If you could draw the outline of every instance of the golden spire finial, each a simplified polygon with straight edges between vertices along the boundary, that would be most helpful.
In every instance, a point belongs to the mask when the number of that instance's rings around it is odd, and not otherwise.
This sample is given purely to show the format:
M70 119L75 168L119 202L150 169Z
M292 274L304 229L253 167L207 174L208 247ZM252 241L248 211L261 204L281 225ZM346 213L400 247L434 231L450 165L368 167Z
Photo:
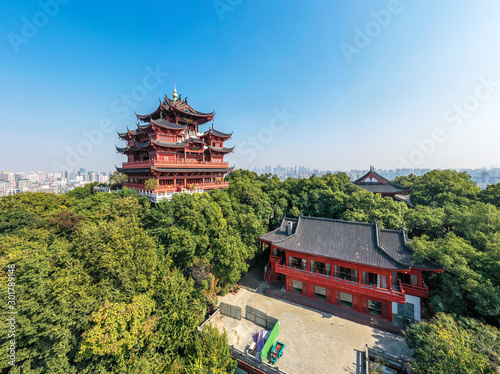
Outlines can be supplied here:
M176 85L174 84L173 98L174 102L176 101L178 97L176 89Z

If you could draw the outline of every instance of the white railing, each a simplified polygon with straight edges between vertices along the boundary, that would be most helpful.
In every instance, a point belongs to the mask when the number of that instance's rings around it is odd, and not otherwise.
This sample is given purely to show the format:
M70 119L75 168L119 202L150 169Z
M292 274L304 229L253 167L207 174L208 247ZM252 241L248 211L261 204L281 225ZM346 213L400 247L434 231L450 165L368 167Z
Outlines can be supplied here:
M165 192L163 193L147 191L145 190L135 189L138 193L139 195L148 197L152 203L158 203L163 200L167 199L169 202L173 197L174 195L188 193L186 194L203 193L204 191L205 190L196 188L197 189L189 190L185 189L184 191L178 192L177 191L173 192Z

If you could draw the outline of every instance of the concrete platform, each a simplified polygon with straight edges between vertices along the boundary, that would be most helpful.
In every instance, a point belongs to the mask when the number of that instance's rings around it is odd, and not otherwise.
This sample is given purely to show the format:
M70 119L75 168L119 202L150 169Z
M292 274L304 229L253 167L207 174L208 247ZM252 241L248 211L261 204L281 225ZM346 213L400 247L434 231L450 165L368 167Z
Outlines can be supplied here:
M364 374L363 355L365 344L382 349L393 355L407 358L411 356L411 352L402 337L395 334L338 317L331 314L297 305L289 301L276 299L247 289L241 289L236 295L228 294L219 300L232 305L241 306L243 316L246 305L256 308L267 314L280 320L280 334L278 339L285 344L285 351L276 364L281 369L293 374L352 373ZM245 350L252 341L252 332L256 332L263 328L243 318L239 321L230 317L220 315L212 323L221 330L226 329L228 336L229 343L241 350Z

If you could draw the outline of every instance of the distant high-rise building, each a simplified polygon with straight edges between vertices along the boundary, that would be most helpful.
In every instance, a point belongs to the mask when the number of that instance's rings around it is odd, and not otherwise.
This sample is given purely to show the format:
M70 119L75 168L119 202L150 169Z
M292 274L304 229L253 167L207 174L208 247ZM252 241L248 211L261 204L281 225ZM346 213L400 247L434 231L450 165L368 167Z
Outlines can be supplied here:
M484 171L481 174L481 183L485 184L488 183L489 183L490 174L488 172Z
M3 172L1 173L0 174L0 181L9 182L11 182L11 173L7 172Z

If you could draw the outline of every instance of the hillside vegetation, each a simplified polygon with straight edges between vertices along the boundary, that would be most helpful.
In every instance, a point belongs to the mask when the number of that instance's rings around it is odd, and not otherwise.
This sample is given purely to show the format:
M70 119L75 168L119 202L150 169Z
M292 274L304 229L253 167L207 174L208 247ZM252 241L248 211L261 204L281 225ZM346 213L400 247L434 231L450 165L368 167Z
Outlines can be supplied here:
M127 188L117 193L91 193L91 186L81 187L62 195L27 193L4 197L0 201L0 262L2 269L15 264L16 280L16 366L11 367L3 356L0 362L2 372L30 374L61 373L232 373L237 363L230 358L225 336L208 327L198 334L197 328L216 302L216 294L226 292L262 255L258 250L258 236L278 226L284 216L296 217L300 214L365 222L377 220L382 228L396 229L406 226L417 256L426 256L444 266L446 271L440 274L427 274L425 280L432 292L426 306L428 321L413 325L406 335L408 343L415 351L415 364L421 373L492 373L500 367L500 336L497 328L500 323L500 186L492 185L482 192L467 174L453 171L432 171L420 177L401 177L395 182L413 187L413 210L402 203L370 193L350 184L346 173L282 181L275 177L238 170L229 175L230 188L203 194L175 195L172 201L154 205ZM7 315L6 293L2 293L0 304L2 315ZM8 344L7 329L1 329L0 336L2 347ZM2 272L1 283L7 284L6 272Z

